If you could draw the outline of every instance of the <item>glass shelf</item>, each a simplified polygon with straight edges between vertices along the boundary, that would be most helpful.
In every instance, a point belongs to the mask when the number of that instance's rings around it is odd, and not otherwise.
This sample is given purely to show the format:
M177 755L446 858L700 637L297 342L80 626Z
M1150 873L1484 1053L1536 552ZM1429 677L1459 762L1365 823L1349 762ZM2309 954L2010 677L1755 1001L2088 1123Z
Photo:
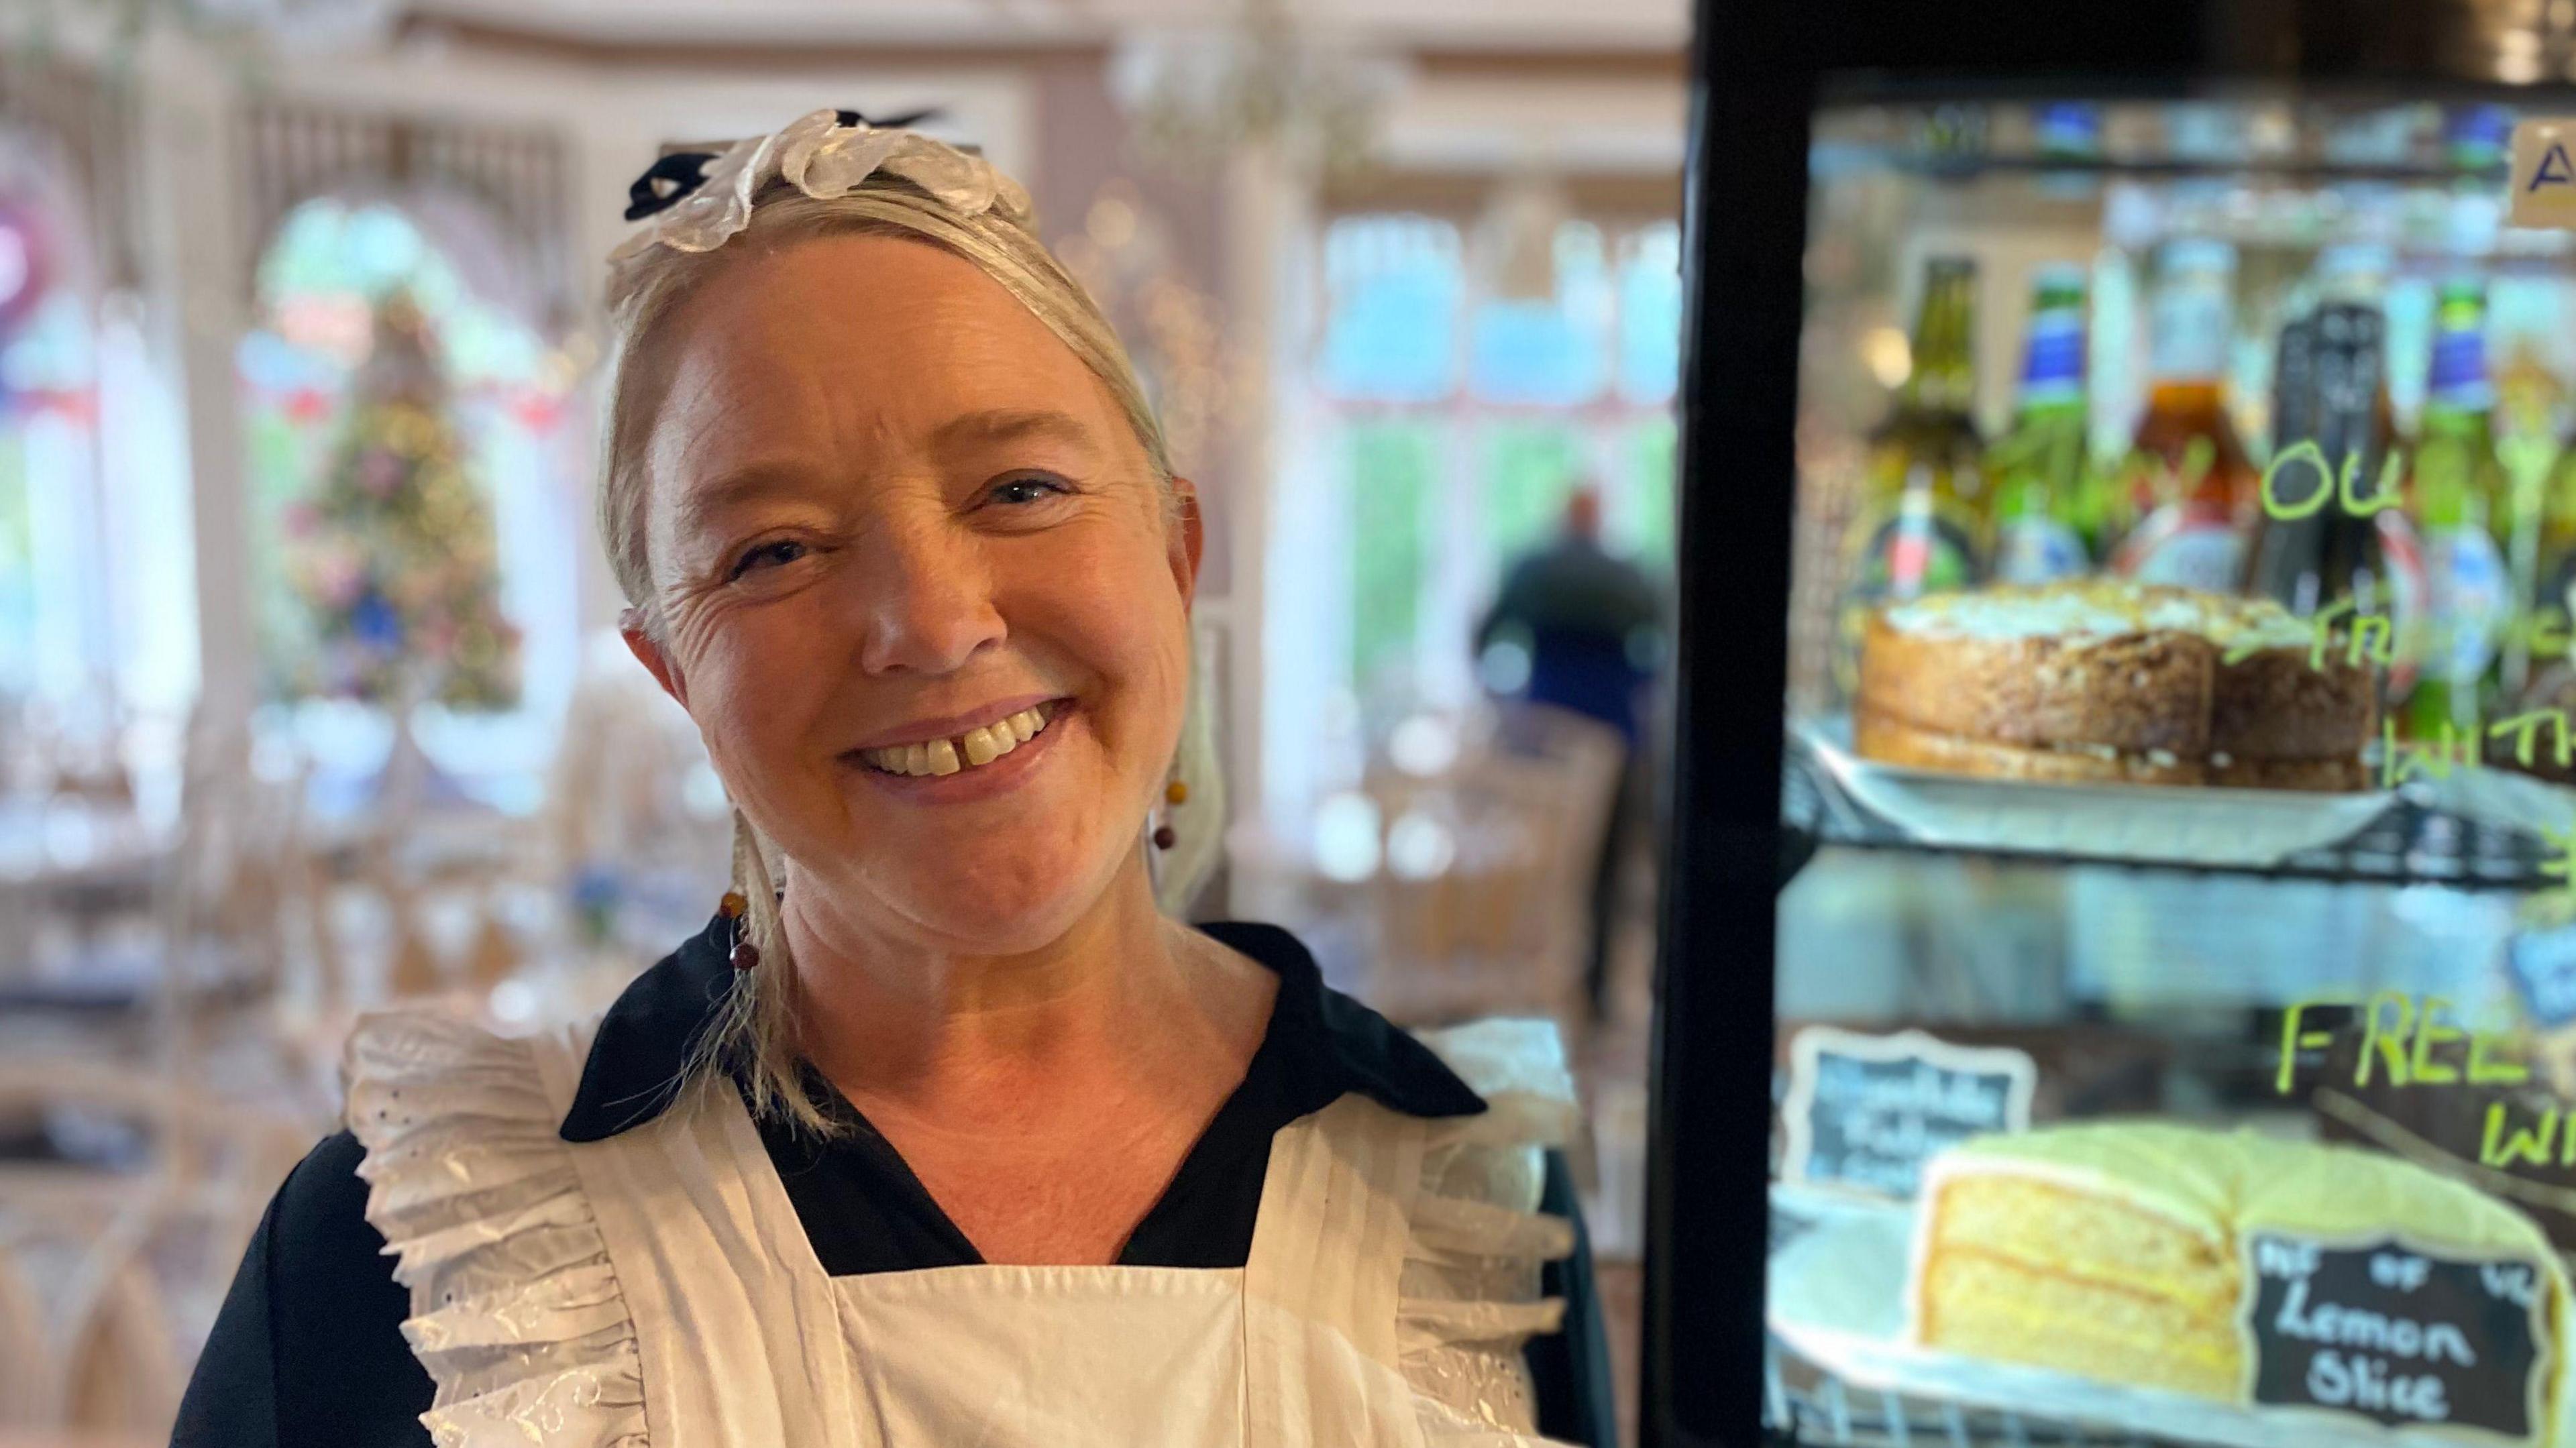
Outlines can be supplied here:
M1921 841L1853 801L1793 746L1784 764L1782 824L1801 839L1784 846L1784 885L1816 845L1968 855L2026 864L2097 865L2141 870L2387 885L2431 885L2470 891L2528 892L2565 887L2565 880L2543 872L2553 852L2536 836L2460 817L2401 798L2375 822L2337 847L2299 852L2269 866L2143 860L1990 847L1964 848Z
M1959 1448L1993 1444L2025 1448L2044 1443L2055 1448L2154 1448L2170 1441L2136 1433L2119 1433L1999 1411L1916 1399L1892 1392L1854 1387L1799 1360L1775 1341L1767 1345L1765 1384L1771 1425L1765 1442L1773 1448Z

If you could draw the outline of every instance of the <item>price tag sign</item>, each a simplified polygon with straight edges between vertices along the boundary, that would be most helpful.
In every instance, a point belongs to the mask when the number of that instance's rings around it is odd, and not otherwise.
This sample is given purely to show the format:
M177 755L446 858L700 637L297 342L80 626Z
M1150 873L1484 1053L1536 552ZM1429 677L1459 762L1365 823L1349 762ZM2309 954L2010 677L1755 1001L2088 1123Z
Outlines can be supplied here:
M2508 202L2510 223L2517 227L2576 229L2576 118L2536 118L2520 121L2514 130Z
M1879 1037L1814 1026L1793 1041L1789 1089L1782 1107L1786 1144L1783 1178L1906 1199L1916 1195L1925 1165L1939 1151L1976 1135L2027 1130L2037 1071L2030 1055L2010 1048L1961 1048L1915 1030Z
M2546 1400L2548 1280L2538 1265L2519 1259L2487 1259L2418 1250L2392 1237L2365 1244L2331 1244L2293 1234L2256 1231L2245 1237L2246 1269L2251 1275L2244 1319L2254 1402L2354 1415L2391 1426L2438 1424L2486 1430L2518 1443L2530 1439Z
M2553 1029L2576 1021L2576 926L2564 926L2515 934L2507 945L2508 970L2514 987L2537 1025Z

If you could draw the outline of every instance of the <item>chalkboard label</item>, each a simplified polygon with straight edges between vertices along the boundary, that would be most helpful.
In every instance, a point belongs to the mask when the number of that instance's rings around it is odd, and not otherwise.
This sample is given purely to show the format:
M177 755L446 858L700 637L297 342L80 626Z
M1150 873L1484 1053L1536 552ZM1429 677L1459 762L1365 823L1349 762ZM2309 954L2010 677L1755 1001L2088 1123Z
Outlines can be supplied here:
M2508 942L2507 956L2511 980L2536 1023L2544 1028L2554 1028L2576 1021L2576 925L2519 933Z
M1939 1151L1976 1135L2026 1130L2037 1071L2029 1054L2009 1048L1960 1048L1915 1030L1877 1037L1817 1026L1801 1032L1793 1041L1789 1091L1782 1107L1786 1142L1783 1178L1904 1198L1916 1195L1925 1165Z
M2544 1400L2549 1279L2538 1264L2515 1258L2481 1258L2426 1251L2390 1237L2362 1244L2332 1244L2285 1233L2254 1232L2244 1240L2251 1283L2245 1318L2253 1402L2353 1414L2390 1426L2442 1425L2486 1430L2516 1443L2531 1440Z

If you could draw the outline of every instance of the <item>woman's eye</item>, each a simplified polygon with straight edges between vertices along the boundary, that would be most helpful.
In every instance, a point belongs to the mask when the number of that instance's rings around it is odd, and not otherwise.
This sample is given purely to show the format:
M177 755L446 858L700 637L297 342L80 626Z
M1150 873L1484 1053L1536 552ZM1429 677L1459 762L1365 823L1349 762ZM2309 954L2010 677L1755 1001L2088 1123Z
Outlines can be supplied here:
M739 559L729 575L729 579L737 579L760 568L783 565L804 556L805 545L794 540L780 540L751 549Z
M1058 480L1045 477L1023 477L1006 480L993 486L990 495L994 500L1010 504L1021 505L1042 501L1049 496L1067 494L1070 490Z

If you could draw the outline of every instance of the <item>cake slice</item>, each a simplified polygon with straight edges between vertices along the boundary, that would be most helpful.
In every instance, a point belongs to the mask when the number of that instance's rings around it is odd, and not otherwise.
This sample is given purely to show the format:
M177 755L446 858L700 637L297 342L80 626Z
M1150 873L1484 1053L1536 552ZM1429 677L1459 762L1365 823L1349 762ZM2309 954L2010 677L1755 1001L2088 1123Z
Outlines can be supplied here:
M2465 1185L2380 1153L2158 1122L2096 1122L1979 1138L1942 1153L1927 1170L1909 1287L1909 1320L1915 1341L1938 1350L2244 1405L2254 1403L2255 1364L2249 1361L2250 1241L2286 1238L2344 1248L2399 1241L2414 1250L2525 1272L2539 1291L2538 1397L2530 1434L2510 1442L2553 1442L2568 1281L2546 1238L2527 1216ZM2346 1311L2340 1319L2350 1333L2366 1327L2383 1341L2389 1326ZM2418 1424L2417 1430L2452 1435L2446 1425ZM2500 1435L2480 1432L2464 1440L2497 1443ZM2308 1301L2309 1322L2325 1310Z
M2145 1124L2068 1127L1970 1142L1936 1160L1927 1179L1912 1302L1917 1335L1924 1344L1969 1356L2049 1367L2100 1379L2227 1399L2236 1393L2245 1369L2235 1322L2239 1278L2229 1205L2238 1187L2239 1160L2229 1138L2179 1127Z

